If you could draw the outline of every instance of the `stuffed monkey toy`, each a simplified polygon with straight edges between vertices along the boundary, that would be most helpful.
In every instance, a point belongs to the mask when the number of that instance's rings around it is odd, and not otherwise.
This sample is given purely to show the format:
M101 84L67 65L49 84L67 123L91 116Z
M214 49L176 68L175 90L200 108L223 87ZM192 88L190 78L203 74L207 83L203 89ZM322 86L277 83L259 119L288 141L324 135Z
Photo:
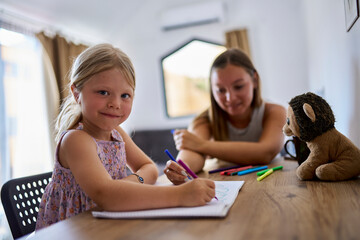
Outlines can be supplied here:
M325 100L316 94L310 92L295 97L289 102L289 106L287 112L287 121L283 128L283 132L288 136L295 135L305 142L310 150L309 157L296 169L296 174L300 180L310 180L316 177L321 180L328 181L338 181L350 179L356 177L360 174L360 150L346 137L334 128L335 118L331 108Z

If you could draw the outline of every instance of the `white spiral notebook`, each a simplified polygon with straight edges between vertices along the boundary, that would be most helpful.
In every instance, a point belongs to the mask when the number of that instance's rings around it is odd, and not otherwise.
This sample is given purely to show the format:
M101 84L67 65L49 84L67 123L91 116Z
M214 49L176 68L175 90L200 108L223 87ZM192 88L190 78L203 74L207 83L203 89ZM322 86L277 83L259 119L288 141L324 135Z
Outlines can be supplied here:
M205 205L197 207L179 207L173 208L153 209L149 210L129 211L116 212L98 211L92 211L92 215L97 218L131 219L158 218L174 218L215 217L225 217L233 204L240 190L244 183L244 181L215 181L216 191L216 196L218 200L214 199Z

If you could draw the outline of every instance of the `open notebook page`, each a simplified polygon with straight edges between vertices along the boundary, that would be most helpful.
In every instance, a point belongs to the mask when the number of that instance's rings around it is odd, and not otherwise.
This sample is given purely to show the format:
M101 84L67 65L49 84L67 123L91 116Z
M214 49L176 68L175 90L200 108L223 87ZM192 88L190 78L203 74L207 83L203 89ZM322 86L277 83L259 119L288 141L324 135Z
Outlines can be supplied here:
M99 218L107 218L128 219L135 218L139 219L146 218L168 218L213 217L225 217L233 204L240 190L244 183L244 181L215 181L216 191L216 195L219 200L214 199L205 205L197 207L185 207L167 208L146 210L132 211L113 212L101 211L92 211L92 216Z

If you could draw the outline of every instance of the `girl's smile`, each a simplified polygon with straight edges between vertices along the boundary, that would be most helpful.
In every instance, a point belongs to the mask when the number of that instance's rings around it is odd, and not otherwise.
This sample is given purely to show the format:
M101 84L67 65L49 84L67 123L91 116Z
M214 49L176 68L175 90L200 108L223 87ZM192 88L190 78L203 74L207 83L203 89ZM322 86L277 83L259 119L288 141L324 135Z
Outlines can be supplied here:
M99 113L107 117L112 118L121 118L121 115L116 115L109 113L103 113L101 112Z

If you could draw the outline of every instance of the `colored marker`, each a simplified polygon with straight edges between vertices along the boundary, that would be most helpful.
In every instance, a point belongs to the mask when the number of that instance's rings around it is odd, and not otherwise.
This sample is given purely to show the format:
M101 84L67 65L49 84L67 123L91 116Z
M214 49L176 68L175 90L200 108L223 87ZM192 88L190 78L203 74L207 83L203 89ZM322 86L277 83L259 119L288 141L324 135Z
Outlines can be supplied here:
M244 166L246 167L242 167L229 170L224 171L219 174L223 175L227 175L229 176L232 174L230 173L237 172L248 169L254 167L252 166Z
M252 167L245 169L237 171L235 171L228 174L231 176L238 175L239 172L243 172L244 170L257 169L260 167L258 166L254 167L250 166Z
M188 173L189 174L195 179L196 178L198 178L196 174L180 159L178 160L178 164L182 166ZM215 195L215 199L218 200L218 199Z
M257 176L260 176L264 174L264 173L268 171L269 170L262 170L264 171L257 172ZM284 167L283 166L280 166L272 168L273 171L280 170Z
M221 168L209 171L209 175L210 174L218 172L222 172L228 170L237 168L241 167L241 165L237 165L235 166L228 167L224 168Z
M169 156L171 160L177 163L178 163L176 160L171 154L168 150L169 149L165 149L165 153ZM186 177L190 180L192 179L188 176Z
M165 149L165 153L171 158L169 159L173 160L174 162L178 162L176 160L171 154L168 150L169 149Z
M237 175L239 176L254 172L261 170L266 169L269 167L267 166L260 166L262 167L257 167L249 169L247 169L243 171L238 172Z
M193 172L192 171L180 158L178 161L178 164L182 166L187 172L189 175L195 179L196 178L198 178L196 174Z
M273 169L270 169L268 170L263 174L259 177L258 176L257 181L261 181L262 180L266 177L273 173L274 172Z
M173 130L172 128L171 133L174 134L175 130L174 128Z

